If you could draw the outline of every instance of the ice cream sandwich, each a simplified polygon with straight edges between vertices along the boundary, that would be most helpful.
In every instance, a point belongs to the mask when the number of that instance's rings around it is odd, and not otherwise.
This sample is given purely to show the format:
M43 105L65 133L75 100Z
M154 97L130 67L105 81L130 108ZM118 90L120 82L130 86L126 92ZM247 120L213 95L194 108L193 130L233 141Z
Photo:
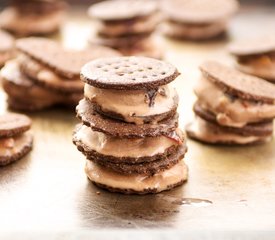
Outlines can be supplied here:
M237 41L229 45L229 49L230 53L236 57L237 63L237 68L241 71L258 77L263 78L272 82L275 82L275 37L271 36L265 36L267 37L254 38L247 40Z
M17 0L13 0L11 4L2 11L0 15L0 27L18 36L46 35L54 33L59 30L60 27L64 20L65 15L65 11L67 7L66 2L61 0L23 0L25 1Z
M157 47L153 40L152 35L161 19L160 15L158 12L157 2L152 0L110 0L92 5L89 9L88 14L95 22L97 31L96 36L92 37L90 41L94 43L107 46L119 50L122 54L127 56L134 55L149 56L147 57L161 58L162 53Z
M16 59L8 62L1 72L3 88L8 93L8 103L11 108L26 111L38 110L57 105L62 105L75 107L78 102L83 96L83 84L79 77L81 68L85 63L97 58L107 56L119 56L120 54L114 50L104 47L99 47L76 51L63 49L62 46L51 40L42 38L33 37L21 39L16 41L16 47L19 53Z
M226 32L227 26L229 21L232 16L238 9L238 2L235 0L189 0L164 0L162 4L161 8L165 18L166 19L162 27L162 30L164 34L170 37L182 39L195 40L205 40L213 38L221 35Z
M27 116L20 114L8 113L0 116L0 166L4 166L16 161L20 159L32 150L33 139L32 135L29 131L31 124L31 120Z
M271 139L273 132L273 120L275 116L275 86L265 80L249 75L245 74L214 61L209 61L202 64L200 68L202 75L194 91L198 99L194 106L194 110L196 118L193 122L187 125L187 134L192 138L208 143L237 144L246 144L266 142Z
M73 141L77 147L87 158L86 173L89 179L97 185L112 191L129 194L134 193L138 194L155 193L170 189L183 183L187 178L187 168L183 160L187 149L185 136L178 127L178 116L177 112L178 98L176 93L169 83L176 79L179 74L176 68L168 63L150 58L142 57L118 57L98 59L86 64L81 70L81 79L85 82L84 97L77 107L77 115L82 122L75 129Z

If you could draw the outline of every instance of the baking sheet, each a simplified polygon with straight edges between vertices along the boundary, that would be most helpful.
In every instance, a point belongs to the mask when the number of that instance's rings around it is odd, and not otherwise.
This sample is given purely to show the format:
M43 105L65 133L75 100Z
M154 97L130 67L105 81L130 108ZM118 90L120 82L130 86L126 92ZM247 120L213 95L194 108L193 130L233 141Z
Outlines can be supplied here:
M71 136L74 126L77 122L74 112L67 110L56 109L30 114L33 120L33 131L35 135L35 145L31 154L14 164L0 169L0 229L9 232L42 230L47 231L69 231L92 230L104 228L127 229L142 229L146 228L155 229L165 228L181 230L268 230L275 228L275 183L275 152L274 141L264 145L243 147L218 147L201 144L190 140L188 142L189 150L186 156L186 161L189 167L189 179L186 184L171 191L155 195L137 196L126 196L119 194L109 193L94 186L87 180L83 170L85 162L83 156L72 143ZM199 74L197 67L201 62L207 59L216 59L229 64L234 64L224 47L230 39L203 43L197 43L172 41L159 37L158 39L167 51L167 60L176 65L182 74L174 83L181 98L179 110L180 116L180 122L182 126L192 119L192 104L195 100L192 89ZM275 7L264 8L256 7L247 7L232 21L230 33L231 39L242 38L263 33L270 33L275 31ZM63 28L60 40L68 47L82 48L85 44L93 25L76 8L71 14L71 18ZM6 95L1 91L1 112L5 112L7 107L3 104ZM196 199L205 199L201 201Z

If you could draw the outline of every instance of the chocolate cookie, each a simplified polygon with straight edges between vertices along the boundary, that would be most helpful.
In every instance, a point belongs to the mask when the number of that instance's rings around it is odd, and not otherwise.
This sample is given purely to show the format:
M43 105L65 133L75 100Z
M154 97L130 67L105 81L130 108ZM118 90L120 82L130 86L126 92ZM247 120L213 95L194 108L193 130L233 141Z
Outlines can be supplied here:
M181 185L187 180L188 170L186 165L181 161L172 167L162 172L157 173L151 176L147 176L142 174L126 175L120 174L111 170L106 169L103 167L91 161L87 161L85 170L88 177L94 184L98 186L106 189L112 192L117 192L125 194L139 194L158 193L164 191L169 190L177 186Z
M16 45L17 49L21 52L25 54L46 66L50 68L55 72L66 78L74 78L79 77L80 70L83 65L88 62L95 59L103 57L112 56L117 56L121 55L116 51L105 47L92 47L89 49L78 51L67 50L63 49L60 45L53 41L49 39L43 38L33 38L26 38L17 40Z
M147 16L155 12L156 12L158 7L157 2L150 0L135 0L131 1L123 0L108 0L110 1L106 1L96 4L92 5L89 9L89 15L94 18L99 20L106 21L118 21L128 19L133 19L135 18Z
M178 116L176 113L172 118L161 121L156 124L146 124L140 125L130 124L117 120L108 118L103 116L99 114L95 111L94 106L88 99L82 99L77 107L77 116L85 125L89 126L96 131L98 131L117 137L136 138L134 137L156 136L168 134L176 129L178 124Z
M26 116L21 114L9 113L10 114L1 115L0 118L0 138L7 137L12 137L16 135L20 134L30 129L31 125L31 120Z
M273 129L273 121L272 119L261 122L248 124L241 128L229 127L223 126L223 129L227 130L229 132L239 134L245 136L252 136L250 135L257 136L268 136L272 135ZM216 120L216 115L207 110L201 107L197 101L194 105L193 109L197 116L198 116L206 121L211 123L214 124L218 124Z
M126 90L149 89L154 89L162 85L168 84L176 78L179 74L176 68L172 65L168 63L154 59L150 58L142 57L116 57L112 58L102 58L91 62L86 64L82 69L81 74L81 79L85 82L95 87L102 88L120 89Z
M208 79L213 82L225 91L231 95L236 96L242 99L258 101L273 104L275 99L275 87L274 85L259 78L245 74L214 61L209 61L204 63L199 67L203 75ZM234 81L231 80L234 79Z
M28 117L24 115L11 113L8 113L0 116L0 166L3 166L18 160L27 154L31 150L32 146L33 139L31 133L27 132L31 126L31 121Z

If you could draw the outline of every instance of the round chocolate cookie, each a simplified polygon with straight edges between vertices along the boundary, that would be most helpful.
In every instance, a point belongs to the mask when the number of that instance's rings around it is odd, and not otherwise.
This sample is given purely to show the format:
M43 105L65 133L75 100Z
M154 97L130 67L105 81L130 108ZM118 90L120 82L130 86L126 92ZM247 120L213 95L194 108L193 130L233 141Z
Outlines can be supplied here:
M176 114L171 118L163 120L158 123L154 124L144 124L140 125L125 123L119 120L111 119L99 114L95 111L94 106L88 99L84 99L79 102L79 104L76 109L77 115L84 124L91 127L93 130L101 132L117 137L121 137L132 138L139 137L152 136L152 137L162 135L166 135L173 131L177 128L178 124L178 115Z
M82 68L81 73L81 79L85 82L95 87L102 88L124 90L153 89L157 88L159 86L167 84L174 80L179 74L176 68L172 65L166 62L150 58L144 57L114 57L112 58L103 58L89 62Z
M24 133L11 137L13 138L0 138L0 166L4 166L16 161L20 159L25 156L25 155L31 151L33 142L33 138L31 134L29 133ZM3 130L2 124L0 121L0 125L2 129L0 131Z
M188 169L183 160L172 167L168 169L150 176L148 176L141 174L137 174L129 175L121 174L111 170L109 170L91 161L87 161L85 170L88 177L94 184L111 192L117 192L125 194L139 194L141 195L151 193L157 193L171 189L181 185L187 180L188 174Z
M217 62L211 61L207 61L200 66L200 69L204 77L213 82L218 86L223 89L224 92L228 93L233 96L236 96L242 99L258 101L273 104L275 100L275 88L274 84L272 84L262 79L242 73L237 70L228 67Z
M167 18L168 18L178 22L183 22L193 24L201 24L210 23L226 19L228 18L238 10L239 5L236 0L225 0L227 1L221 0L166 0L162 2L161 10Z
M275 52L275 37L270 35L271 36L260 37L252 39L239 41L234 42L228 46L228 49L230 53L236 56L250 56L268 53L271 52Z
M132 1L124 0L108 0L110 1L106 1L92 5L89 9L88 12L91 17L99 20L106 21L118 21L131 19L141 17L147 16L157 11L158 6L156 1L150 0L130 0Z
M256 123L251 123L241 128L239 128L223 126L222 127L232 133L241 134L239 135L248 136L252 136L250 135L257 136L268 136L272 134L273 130L273 120L269 119L267 120L262 122ZM201 118L209 122L215 124L219 125L218 124L216 120L216 116L212 113L210 111L206 110L200 106L198 102L197 101L194 105L193 109L196 114L197 115Z
M50 39L33 37L31 38L26 38L17 40L16 45L17 49L21 52L50 68L55 72L60 75L66 78L78 78L82 66L86 63L92 60L102 57L107 57L121 56L118 52L112 49L106 47L98 46L91 47L87 49L79 51L65 50L60 45Z
M16 135L20 134L30 129L31 125L31 121L30 118L24 115L20 114L10 113L6 113L8 114L1 115L0 118L0 138L7 138L12 137Z

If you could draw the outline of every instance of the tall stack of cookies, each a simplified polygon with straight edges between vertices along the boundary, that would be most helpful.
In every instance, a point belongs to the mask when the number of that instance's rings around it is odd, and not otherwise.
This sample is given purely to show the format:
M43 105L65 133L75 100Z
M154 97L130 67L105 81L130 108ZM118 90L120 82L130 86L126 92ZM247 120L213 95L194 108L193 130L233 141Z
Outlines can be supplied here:
M83 123L77 126L74 134L73 141L77 147L87 157L86 168L86 173L89 179L97 185L112 191L129 194L134 193L140 194L161 192L182 184L187 178L187 168L183 160L187 149L184 135L178 127L178 116L177 112L178 96L175 90L169 83L176 79L179 74L176 68L170 64L159 60L143 57L118 57L114 58L104 58L93 61L87 64L82 68L81 77L85 83L84 96L77 107L77 115Z
M65 12L67 5L65 1L61 0L12 0L12 3L1 12L0 17L0 27L18 36L44 35L51 34L59 30L60 27L63 22L65 16Z
M16 47L19 53L16 59L7 62L1 72L2 84L4 89L8 95L8 104L10 108L22 111L34 111L43 109L58 105L66 106L74 108L83 96L83 83L79 77L81 67L87 62L100 57L113 56L121 56L117 51L102 46L95 49L87 49L79 51L65 50L62 46L51 40L43 38L33 37L16 40Z
M200 67L202 76L195 88L195 93L198 99L194 106L194 110L196 117L195 121L187 126L187 134L192 138L206 143L237 144L241 145L255 143L261 143L271 140L273 133L273 120L275 117L275 86L272 84L259 78L245 74L213 61L204 62Z
M158 12L157 2L153 0L108 0L91 6L89 10L89 16L95 20L97 24L97 31L96 36L90 39L90 43L104 45L119 50L123 55L128 56L134 55L137 56L144 56L156 58L161 58L162 54L160 50L156 45L152 36L152 34L155 30L160 20L160 16Z

